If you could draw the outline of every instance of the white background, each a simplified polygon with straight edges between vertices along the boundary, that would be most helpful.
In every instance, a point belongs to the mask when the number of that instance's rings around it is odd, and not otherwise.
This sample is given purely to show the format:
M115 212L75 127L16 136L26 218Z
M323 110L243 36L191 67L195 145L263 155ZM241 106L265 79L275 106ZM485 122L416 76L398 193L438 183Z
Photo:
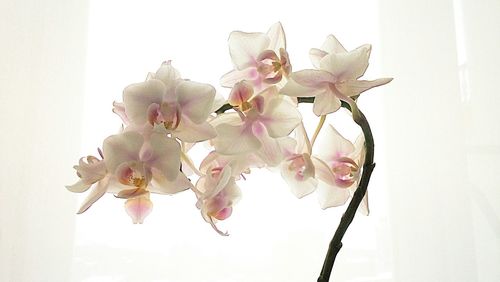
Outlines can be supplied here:
M389 85L363 95L360 105L371 122L375 137L377 166L369 189L372 213L369 217L357 216L348 232L334 268L332 281L500 281L500 187L499 183L500 131L496 109L500 104L496 82L500 40L500 2L463 0L405 2L393 0L367 1L313 1L301 2L281 1L170 1L4 1L0 3L0 98L0 116L2 123L0 178L0 281L315 281L330 239L345 207L321 211L313 195L299 201L290 194L278 173L263 171L255 172L241 185L243 196L232 217L222 226L232 234L226 238L220 237L204 222L194 206L194 195L187 192L171 197L154 197L154 210L143 225L132 225L123 208L123 202L107 195L83 215L75 216L74 212L82 198L65 191L64 186L76 180L72 167L82 155L93 154L106 136L118 131L119 119L110 112L112 100L121 100L121 91L128 84L141 81L163 61L170 58L185 78L213 84L224 96L229 91L218 87L219 76L231 69L226 38L231 30L264 31L278 19L284 25L293 69L311 68L307 54L310 47L319 47L328 33L336 35L348 50L368 42L374 45L367 78L391 76L396 79ZM329 121L345 129L350 138L356 135L346 116L340 113ZM306 122L314 127L315 117L305 113Z

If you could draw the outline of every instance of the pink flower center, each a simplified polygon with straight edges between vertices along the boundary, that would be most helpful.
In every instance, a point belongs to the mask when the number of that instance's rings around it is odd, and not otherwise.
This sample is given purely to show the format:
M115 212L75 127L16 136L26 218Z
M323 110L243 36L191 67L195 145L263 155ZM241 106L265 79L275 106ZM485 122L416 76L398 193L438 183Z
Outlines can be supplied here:
M332 166L332 171L335 177L335 181L338 186L343 188L347 188L351 186L356 180L359 173L359 167L353 159L346 157L341 157L334 162Z
M273 84L280 82L283 76L288 76L291 70L291 68L288 57L288 54L285 49L281 48L279 57L274 51L270 50L265 50L258 56L257 61L257 69L263 79L266 83Z

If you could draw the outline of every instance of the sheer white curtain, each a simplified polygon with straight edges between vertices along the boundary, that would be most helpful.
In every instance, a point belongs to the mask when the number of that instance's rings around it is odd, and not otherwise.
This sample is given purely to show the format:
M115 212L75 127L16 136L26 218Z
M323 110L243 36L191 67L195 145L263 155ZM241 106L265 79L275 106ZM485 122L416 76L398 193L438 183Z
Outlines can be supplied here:
M0 281L69 281L74 239L74 212L75 198L64 190L64 184L73 181L74 173L69 169L78 157L77 149L81 142L81 125L82 121L87 28L87 3L83 1L0 1L0 57L0 117L2 133L0 140L1 151L0 180Z
M102 199L85 214L75 217L76 197L63 188L75 180L71 167L82 155L93 154L105 136L117 132L119 121L110 111L112 100L120 100L123 86L144 79L146 72L155 70L163 60L171 59L184 77L216 85L220 76L231 68L226 39L231 30L263 31L279 19L285 27L289 52L295 70L309 68L308 48L320 46L326 35L333 32L349 49L365 43L373 43L371 65L366 77L392 76L396 79L388 86L360 97L360 105L372 124L376 143L376 169L369 189L372 211L369 217L357 216L346 236L331 281L500 281L500 184L500 129L496 109L500 104L495 83L500 57L496 49L500 46L500 2L493 0L455 0L404 2L393 0L365 1L250 1L50 1L1 1L0 117L2 121L0 187L0 281L314 281L319 271L327 246L344 208L320 211L313 195L298 202L289 192L278 174L264 171L256 173L241 185L244 195L230 221L225 226L232 235L226 239L218 236L204 223L194 205L194 196L186 192L172 197L154 197L154 211L141 226L132 225L123 210L123 202L110 196ZM335 117L328 122L349 125L347 117ZM315 118L306 114L307 122L314 126ZM348 136L355 137L355 127L349 127Z

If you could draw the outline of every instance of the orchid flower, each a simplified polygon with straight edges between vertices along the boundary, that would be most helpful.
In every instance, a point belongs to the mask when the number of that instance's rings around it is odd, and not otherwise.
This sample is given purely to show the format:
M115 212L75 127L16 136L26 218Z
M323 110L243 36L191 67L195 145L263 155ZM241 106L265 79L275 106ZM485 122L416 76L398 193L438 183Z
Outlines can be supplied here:
M179 72L172 66L170 61L163 63L157 72L149 75L147 80L144 82L133 84L125 88L123 94L124 105L116 104L114 110L123 120L139 126L148 125L161 125L173 136L185 142L197 142L207 140L215 137L215 131L211 125L206 121L212 111L215 97L215 90L211 85L187 80L181 79Z
M229 37L229 50L234 67L234 69L226 74L221 78L221 83L223 87L232 87L238 82L245 80L249 81L256 89L260 91L269 86L280 83L288 76L291 71L291 67L286 49L286 40L282 25L278 22L270 27L267 33L253 32L255 33L249 33L238 31L233 31Z
M320 205L323 209L343 205L355 191L361 175L361 171L364 163L365 152L364 139L363 135L360 135L354 144L342 136L331 124L326 130L318 149L314 156L316 171L321 179L318 185L318 194ZM369 213L368 202L368 196L366 192L361 205L361 212L366 215Z
M244 80L236 84L231 93L228 101L233 105L238 113L231 113L223 114L214 119L212 123L216 129L217 133L217 137L211 140L217 152L223 155L236 155L250 153L254 153L266 163L270 166L275 166L279 164L283 157L283 151L279 139L288 136L291 132L301 121L301 116L295 105L283 97L279 96L277 92L277 88L273 86L256 95L254 95L252 86Z
M383 85L390 82L393 78L383 78L370 81L364 80L358 80L366 71L371 50L371 45L363 45L349 52L345 49L333 35L329 35L326 40L321 49L311 49L310 53L311 61L316 69L308 69L292 73L286 85L281 89L280 93L294 97L315 97L315 101L313 107L313 112L318 116L325 115L336 111L340 108L342 100L351 104L354 102L351 97L355 97L363 92L374 87Z
M234 204L238 201L241 196L241 192L235 181L236 177L230 163L228 163L223 159L213 158L215 155L209 155L204 161L200 169L204 174L197 182L194 190L198 199L196 206L200 209L203 218L207 222L221 235L227 236L228 232L223 232L218 229L216 225L217 221L221 221L230 217L232 213Z

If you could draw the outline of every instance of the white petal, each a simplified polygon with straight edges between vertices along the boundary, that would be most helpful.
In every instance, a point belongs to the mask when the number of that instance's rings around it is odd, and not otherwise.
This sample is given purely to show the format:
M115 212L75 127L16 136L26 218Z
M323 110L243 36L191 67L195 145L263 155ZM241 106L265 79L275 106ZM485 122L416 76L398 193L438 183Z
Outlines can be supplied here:
M236 69L241 70L251 66L255 66L256 59L260 53L268 47L270 42L269 38L266 34L262 33L249 33L238 31L233 31L229 37L229 49L231 57Z
M313 156L312 158L311 156L311 160L314 165L315 169L315 174L316 178L324 182L329 185L335 185L335 177L330 167L323 161Z
M263 122L267 129L269 136L274 138L288 136L300 123L302 119L300 113L295 105L288 101L278 97L270 100L264 111L263 116L265 121Z
M272 167L276 166L280 164L284 157L284 153L280 143L277 139L270 137L265 127L259 122L255 122L253 125L253 131L255 135L261 143L261 147L255 153L261 160L269 166Z
M340 81L352 79L356 79L362 76L366 70L368 66L368 62L370 54L371 49L371 45L364 45L348 53L337 53L339 54L332 53L324 57L320 62L320 68L333 74Z
M126 114L129 120L133 123L141 125L147 122L147 109L151 104L155 103L160 105L162 102L162 98L166 90L165 85L159 80L153 79L141 83L133 84L125 88L123 92L123 102L124 100Z
M285 85L284 86L279 92L281 94L293 97L313 97L325 91L324 87L314 88L301 85L292 79L289 79Z
M226 124L221 124L216 127L217 137L213 141L214 146L217 152L221 154L229 155L233 155L246 153L254 151L261 147L259 140L255 137L252 131L252 124L247 124L237 125L237 126Z
M313 112L318 116L324 115L335 112L336 111L340 108L341 104L341 102L331 91L327 91L320 94L315 97L315 100L313 106Z
M381 78L374 80L370 81L364 80L349 80L336 84L337 89L343 94L350 97L358 95L365 91L370 89L376 87L386 84L392 81L392 78Z
M346 203L350 196L349 190L326 184L327 183L319 182L317 190L318 194L318 200L322 209L344 205Z
M327 55L328 55L328 51L327 53L326 51L314 48L312 48L311 50L310 48L309 55L310 59L313 65L316 69L320 69L320 63L321 59Z
M200 124L196 124L192 122L186 118L182 118L177 128L173 133L174 136L185 142L192 143L199 142L207 140L214 138L217 134L214 128L208 122L204 122Z
M181 79L181 76L178 70L174 68L171 64L171 61L167 61L163 63L162 64L155 74L153 78L160 80L168 87L172 85L174 85L176 80Z
M111 175L108 175L105 177L96 184L93 188L87 197L82 204L80 208L77 213L80 214L86 211L86 210L106 193L108 187L110 176Z
M334 35L329 35L326 39L321 48L321 50L325 51L328 53L346 53L347 51L337 39Z
M195 123L199 124L205 121L210 113L212 108L213 103L215 96L215 88L208 84L201 83L190 81L182 81L176 88L176 92L178 99L179 104L181 108L182 114L188 117Z
M340 157L345 157L350 155L354 150L354 145L348 140L341 135L333 126L329 125L326 129L325 127L323 133L318 140L317 145L315 145L315 154L328 164L336 159Z
M152 134L150 141L152 152L151 159L146 162L152 168L156 168L160 172L164 174L167 179L171 181L175 180L180 170L180 145L173 139L160 134Z
M131 131L120 134L111 136L105 139L103 143L103 152L105 163L109 173L114 173L117 167L124 162L135 161L139 161L139 153L143 144L144 140L142 136L136 132Z
M65 186L70 192L79 193L80 193L84 192L88 190L92 184L86 184L81 180L72 185Z
M334 83L338 80L330 73L326 71L318 70L307 69L296 72L292 73L290 77L296 82L301 85L306 87L317 88L328 87L324 84L329 83Z
M174 180L171 181L164 177L164 175L153 169L153 176L151 184L148 188L152 193L165 194L169 195L184 191L188 189L193 187L192 183L189 180L184 173L179 172Z
M230 88L234 86L234 84L243 80L252 81L256 80L259 78L259 74L256 68L257 67L249 67L241 70L233 70L223 75L220 80L221 86Z
M268 37L269 37L270 41L268 48L270 50L276 51L274 52L278 54L279 54L280 47L281 48L286 49L286 40L284 31L282 26L280 22L277 22L271 26L267 33Z
M281 174L283 178L287 183L291 191L297 198L301 198L311 193L316 189L318 182L314 177L310 177L301 181L296 178L296 171L289 169L290 162L288 161L286 162L282 162L281 169Z

